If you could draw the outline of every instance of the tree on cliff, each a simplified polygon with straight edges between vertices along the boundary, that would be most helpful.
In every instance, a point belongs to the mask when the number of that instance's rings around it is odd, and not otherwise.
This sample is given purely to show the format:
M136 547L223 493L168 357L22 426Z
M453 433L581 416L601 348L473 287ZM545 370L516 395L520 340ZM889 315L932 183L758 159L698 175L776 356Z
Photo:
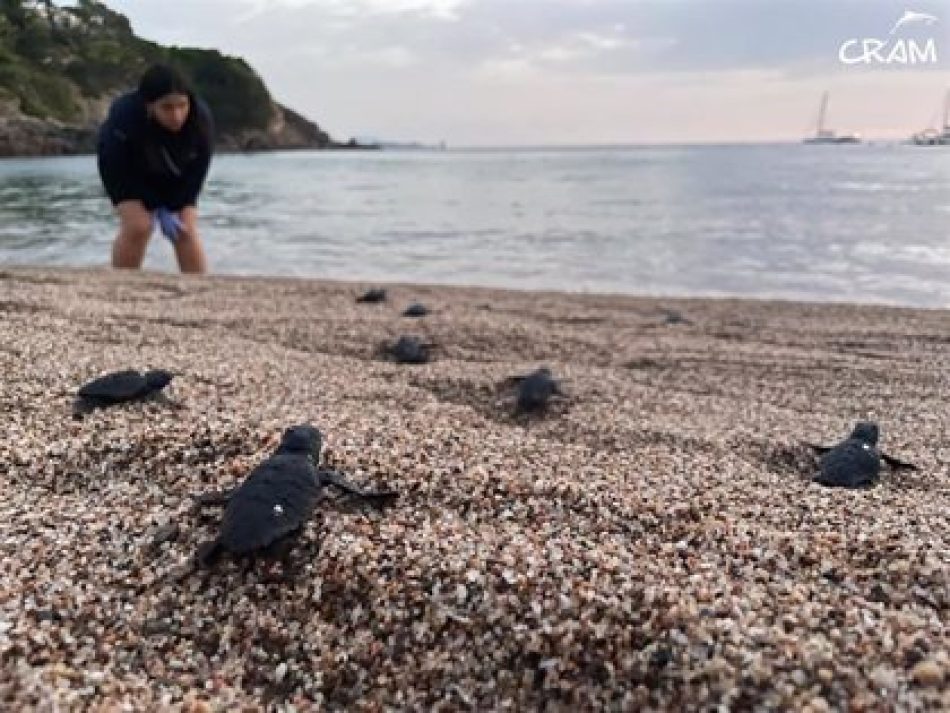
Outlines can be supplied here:
M276 104L260 77L243 59L224 55L218 51L162 46L135 36L127 18L95 0L80 0L74 5L60 7L50 0L0 0L0 118L18 115L88 127L99 123L111 98L135 85L144 68L158 61L175 65L191 80L197 92L208 102L215 116L219 138L234 145L267 144L266 135L275 127L294 122L295 140L301 145L320 146L333 144L319 128Z

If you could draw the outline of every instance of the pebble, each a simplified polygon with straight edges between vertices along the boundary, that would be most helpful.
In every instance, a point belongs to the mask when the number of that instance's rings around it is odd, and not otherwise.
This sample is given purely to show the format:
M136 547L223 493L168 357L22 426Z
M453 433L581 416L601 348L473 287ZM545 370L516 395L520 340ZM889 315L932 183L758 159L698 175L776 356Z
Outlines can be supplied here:
M879 666L872 672L871 677L876 685L885 690L892 690L897 688L898 681L896 672L891 668L884 666Z
M919 685L935 687L941 685L944 679L944 670L935 660L930 659L919 662L915 665L911 671L911 679Z

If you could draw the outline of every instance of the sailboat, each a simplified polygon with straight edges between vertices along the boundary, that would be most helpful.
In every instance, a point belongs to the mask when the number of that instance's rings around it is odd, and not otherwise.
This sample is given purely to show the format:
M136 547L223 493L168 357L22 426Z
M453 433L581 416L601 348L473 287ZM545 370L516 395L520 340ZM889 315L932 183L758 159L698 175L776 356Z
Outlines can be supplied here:
M910 140L914 145L934 146L941 145L950 145L950 91L949 89L944 100L943 123L942 130L931 128L924 130L913 135Z
M855 144L860 143L861 139L856 134L844 134L840 135L829 129L824 126L829 96L829 92L825 91L822 96L820 103L816 133L811 137L807 137L802 141L807 144Z

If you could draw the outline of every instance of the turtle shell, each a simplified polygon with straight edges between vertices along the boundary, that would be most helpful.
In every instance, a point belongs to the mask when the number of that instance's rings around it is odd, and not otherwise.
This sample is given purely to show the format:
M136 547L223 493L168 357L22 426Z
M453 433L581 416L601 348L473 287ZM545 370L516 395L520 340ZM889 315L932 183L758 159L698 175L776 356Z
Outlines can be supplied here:
M867 487L877 481L881 468L881 459L876 447L855 438L850 438L834 447L822 456L820 463L820 474L814 479L817 483L828 486L854 488Z
M230 499L223 516L218 543L234 555L246 555L263 549L302 527L310 517L321 495L321 484L309 457L301 454L280 454L272 456L255 468Z
M430 310L422 303L415 302L406 307L402 314L406 317L422 317L428 315Z
M401 336L396 343L390 346L387 351L392 358L399 363L416 364L421 364L429 361L429 346L421 342L418 338L410 336Z
M121 402L137 398L147 393L151 390L144 376L136 370L126 370L107 374L91 381L79 389L78 395L83 398L107 402Z
M546 368L540 368L521 379L518 385L517 402L517 409L522 412L536 411L544 408L552 396L558 392L558 383L552 376L550 370Z

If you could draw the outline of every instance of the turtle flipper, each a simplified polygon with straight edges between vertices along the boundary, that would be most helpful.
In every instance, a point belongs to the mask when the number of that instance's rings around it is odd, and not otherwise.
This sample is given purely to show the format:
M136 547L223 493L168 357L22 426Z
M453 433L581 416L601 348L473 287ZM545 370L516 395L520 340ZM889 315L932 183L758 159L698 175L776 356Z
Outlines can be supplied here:
M392 490L376 491L365 491L349 482L341 472L333 470L321 469L318 472L321 482L326 485L333 485L347 493L361 498L370 502L384 504L398 497L398 493Z
M804 445L819 454L823 454L829 452L834 447L814 444L813 443L805 442Z
M79 396L74 400L72 408L72 415L74 419L81 419L92 412L100 406L93 400Z
M218 539L205 542L199 545L195 557L195 564L200 568L207 569L213 566L221 556L223 549Z
M304 528L302 526L275 541L263 549L260 554L272 563L279 563L281 572L279 577L270 576L265 580L280 584L284 584L293 582L298 572L298 568L293 561L293 552L302 535Z
M914 464L909 462L903 461L897 458L881 453L880 455L882 460L893 470L910 470L917 471L918 467Z
M216 506L222 506L227 505L237 488L237 486L223 491L211 492L192 496L194 503L197 507Z

